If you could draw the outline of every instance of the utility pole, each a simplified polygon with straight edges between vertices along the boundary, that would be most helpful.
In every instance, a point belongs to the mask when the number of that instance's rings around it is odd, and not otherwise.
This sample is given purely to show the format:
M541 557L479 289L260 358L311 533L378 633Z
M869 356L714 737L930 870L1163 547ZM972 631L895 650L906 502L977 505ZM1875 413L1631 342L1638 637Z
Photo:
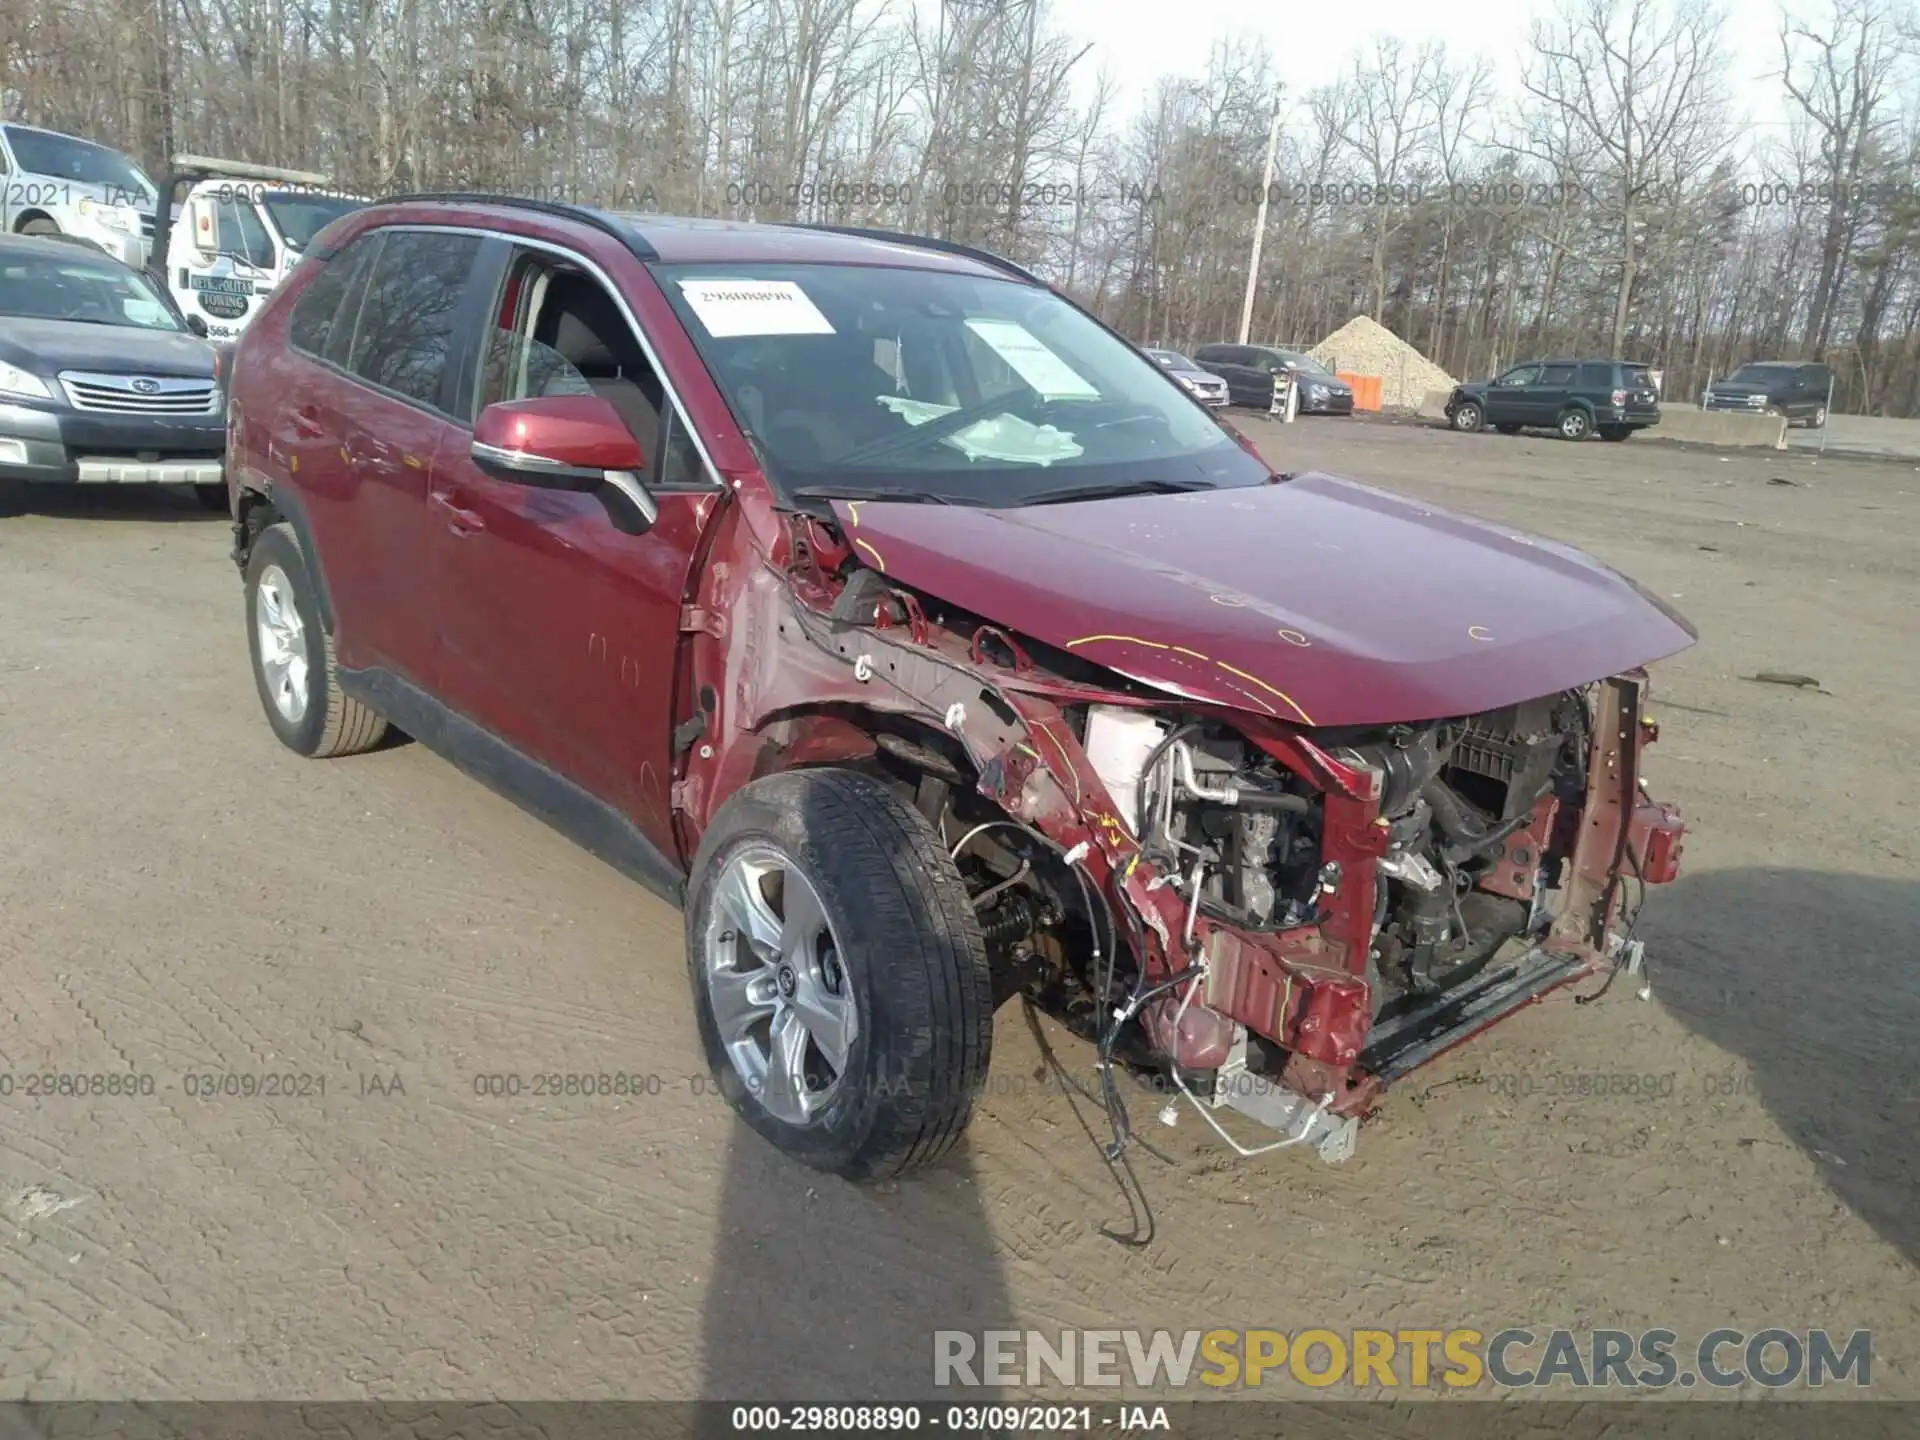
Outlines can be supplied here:
M1281 120L1280 100L1276 97L1266 156L1264 178L1260 192L1238 339L1238 344L1245 345L1248 341L1253 311L1269 196L1273 182Z

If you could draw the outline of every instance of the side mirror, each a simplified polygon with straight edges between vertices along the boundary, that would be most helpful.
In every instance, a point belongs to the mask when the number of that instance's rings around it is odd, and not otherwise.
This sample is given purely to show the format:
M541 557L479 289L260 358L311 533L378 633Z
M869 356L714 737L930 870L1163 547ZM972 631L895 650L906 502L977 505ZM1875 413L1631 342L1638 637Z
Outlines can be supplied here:
M647 462L639 443L611 403L598 395L569 395L499 403L486 407L477 420L470 452L476 467L497 479L538 488L592 494L601 502L615 528L629 534L643 534L658 518L657 504L638 477Z
M209 328L204 318L196 313L185 317L185 323L187 328L191 333L200 338L207 338L209 334Z
M199 254L209 259L217 255L220 249L220 231L215 197L205 194L190 196L186 208L186 218L191 244Z

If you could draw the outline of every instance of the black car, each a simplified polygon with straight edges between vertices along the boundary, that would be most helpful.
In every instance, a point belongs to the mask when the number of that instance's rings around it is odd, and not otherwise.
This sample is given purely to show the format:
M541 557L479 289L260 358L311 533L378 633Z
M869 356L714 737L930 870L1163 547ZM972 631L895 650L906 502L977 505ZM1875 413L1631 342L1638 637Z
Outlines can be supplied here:
M1827 365L1801 361L1770 361L1744 364L1722 379L1711 383L1702 401L1705 410L1773 413L1812 428L1824 428L1834 375Z
M1184 389L1209 408L1223 408L1229 404L1228 385L1220 377L1204 369L1180 352L1158 347L1143 347L1143 353L1166 371Z
M1282 349L1273 352L1294 369L1300 389L1298 412L1304 414L1353 415L1354 411L1354 392L1348 383L1339 379L1330 367L1306 353Z
M207 507L224 509L225 399L214 348L181 314L167 293L148 276L102 253L56 239L0 235L0 480L61 483L189 484Z
M1553 359L1522 364L1491 380L1457 385L1444 408L1451 428L1469 433L1490 425L1501 433L1514 434L1524 428L1552 428L1569 440L1581 440L1596 432L1603 440L1618 441L1659 422L1658 391L1648 366L1617 360Z
M1275 347L1218 343L1201 347L1194 356L1201 366L1226 380L1232 405L1272 410L1276 393L1283 398L1290 376L1300 387L1299 411L1306 413L1352 414L1354 396L1350 386L1336 378L1324 365L1301 352Z

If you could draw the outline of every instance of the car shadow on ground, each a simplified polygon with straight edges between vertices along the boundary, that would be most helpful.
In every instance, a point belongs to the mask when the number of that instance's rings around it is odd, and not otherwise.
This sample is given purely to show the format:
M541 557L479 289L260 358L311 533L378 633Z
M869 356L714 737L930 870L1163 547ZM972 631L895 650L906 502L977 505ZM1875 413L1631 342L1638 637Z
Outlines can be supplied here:
M50 518L176 522L185 521L224 525L231 522L228 514L203 508L190 488L171 486L90 484L86 485L47 485L0 481L0 518L30 514Z
M1639 932L1646 942L1655 996L1684 1023L1749 1066L1714 1083L1718 1094L1753 1093L1794 1142L1815 1159L1833 1192L1913 1262L1920 1259L1920 1042L1920 882L1790 869L1739 869L1682 878L1649 909ZM1699 1123L1714 1123L1708 1108Z
M889 1183L857 1185L802 1167L736 1120L728 1148L715 1253L704 1312L699 1394L714 1401L871 1403L910 1400L979 1403L998 1398L990 1391L934 1387L934 1331L1010 1329L1013 1313L965 1138L941 1161Z

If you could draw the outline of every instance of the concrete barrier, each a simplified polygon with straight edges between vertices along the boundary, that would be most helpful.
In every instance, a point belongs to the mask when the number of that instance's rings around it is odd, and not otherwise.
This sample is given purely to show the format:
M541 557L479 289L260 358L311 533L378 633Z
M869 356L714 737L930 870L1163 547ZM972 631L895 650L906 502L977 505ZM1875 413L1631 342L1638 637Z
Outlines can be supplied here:
M1704 411L1696 407L1662 403L1660 424L1640 433L1645 436L1731 447L1786 448L1787 421L1782 417L1726 411Z
M1450 389L1427 390L1416 409L1416 415L1422 418L1439 420L1445 418L1445 404L1451 393Z

